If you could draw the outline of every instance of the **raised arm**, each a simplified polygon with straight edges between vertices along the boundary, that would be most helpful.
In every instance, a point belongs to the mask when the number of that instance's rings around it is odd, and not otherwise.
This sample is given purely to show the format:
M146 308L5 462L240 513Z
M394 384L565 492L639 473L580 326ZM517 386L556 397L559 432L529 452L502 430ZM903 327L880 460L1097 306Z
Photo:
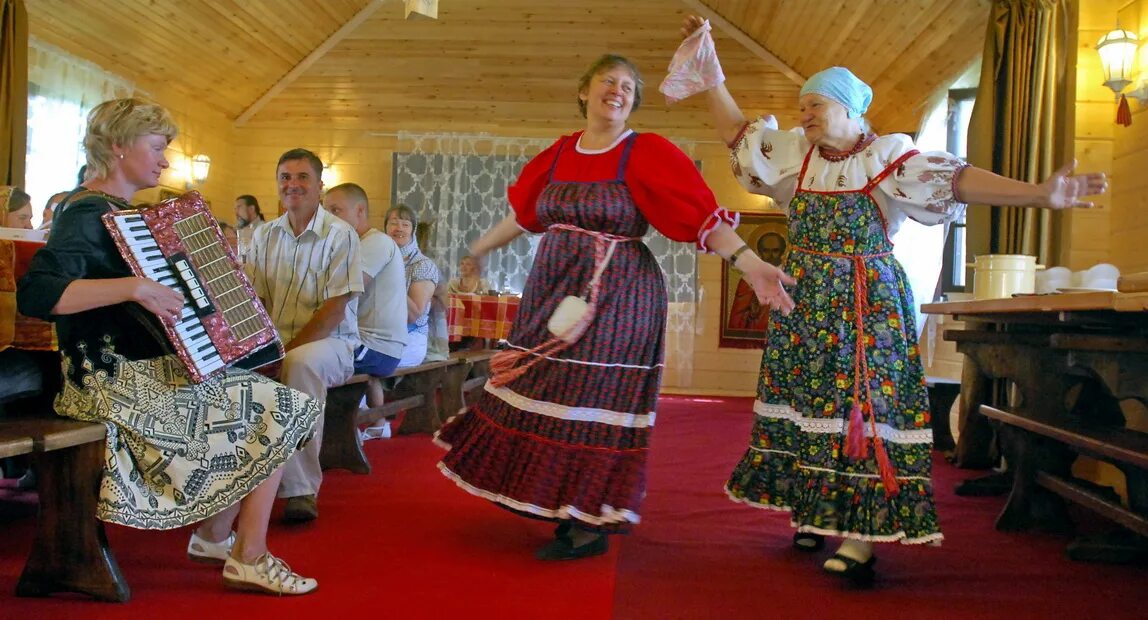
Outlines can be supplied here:
M732 143L746 122L746 118L723 82L706 92L707 102L713 116L718 134L727 145ZM695 15L685 17L681 30L683 40L704 24L704 19Z

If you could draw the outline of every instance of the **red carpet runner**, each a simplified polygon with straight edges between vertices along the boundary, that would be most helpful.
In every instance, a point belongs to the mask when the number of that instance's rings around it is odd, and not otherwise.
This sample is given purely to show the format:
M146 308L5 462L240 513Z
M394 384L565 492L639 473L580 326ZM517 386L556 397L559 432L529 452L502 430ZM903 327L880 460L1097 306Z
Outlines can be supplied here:
M134 596L127 605L95 603L83 598L58 596L47 599L15 598L13 592L28 549L33 518L0 523L0 620L73 618L96 619L146 618L263 619L387 618L396 620L458 618L609 618L611 610L617 552L584 562L541 564L531 554L550 539L552 527L542 522L523 519L459 490L434 467L442 453L425 434L368 442L365 446L375 472L365 477L340 471L327 472L320 501L320 518L311 524L291 527L273 520L269 540L271 549L303 574L320 579L317 593L293 599L229 592L222 587L219 570L191 563L185 556L188 531L148 532L108 526L109 540Z
M880 546L879 580L873 592L852 590L819 570L826 553L810 556L789 550L788 517L727 502L720 486L745 445L751 420L750 400L667 397L660 404L642 525L604 557L573 563L542 564L530 555L551 536L547 524L522 519L458 490L433 467L440 454L425 435L370 442L366 447L376 472L369 476L330 472L324 487L319 521L299 528L272 523L271 547L305 574L321 579L320 592L293 600L224 591L217 571L185 560L186 532L144 532L109 526L110 541L134 595L127 605L101 604L76 597L22 599L12 596L34 523L24 504L0 503L0 620L17 619L160 617L277 618L381 617L399 619L617 619L621 620L793 618L1140 618L1146 570L1073 563L1064 558L1065 537L1029 533L1002 534L991 526L1004 500L954 498L952 487L971 473L936 464L939 512L947 539L941 548Z
M650 463L649 494L643 509L643 523L625 544L618 568L614 616L617 620L688 619L840 618L848 620L881 619L1036 618L1144 618L1143 600L1148 570L1070 562L1064 555L1066 537L1028 533L1001 534L992 527L1004 498L958 498L952 492L959 480L984 474L955 469L938 457L934 465L938 511L946 539L941 547L878 546L878 580L872 591L854 590L819 568L835 546L831 540L818 555L792 551L788 514L731 503L721 490L730 469L744 451L752 420L752 400L666 397L660 401Z

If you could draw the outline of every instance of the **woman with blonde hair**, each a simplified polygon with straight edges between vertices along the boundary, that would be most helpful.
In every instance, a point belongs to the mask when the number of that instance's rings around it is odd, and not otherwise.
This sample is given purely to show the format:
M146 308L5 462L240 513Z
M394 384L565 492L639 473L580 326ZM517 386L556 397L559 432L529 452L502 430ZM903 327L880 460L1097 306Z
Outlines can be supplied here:
M22 313L56 322L65 379L54 404L58 415L107 425L107 449L97 515L103 521L144 529L168 529L199 523L191 534L187 552L191 560L221 566L225 587L286 595L306 594L317 588L317 580L299 575L267 550L267 525L284 463L309 436L320 409L310 397L249 371L232 369L196 385L163 336L162 324L178 318L185 303L183 295L150 279L133 276L100 218L127 207L135 192L157 185L168 164L165 152L178 130L166 109L134 98L103 102L91 111L84 143L88 164L88 177L57 218L49 242L34 257L28 271L19 283L18 304Z

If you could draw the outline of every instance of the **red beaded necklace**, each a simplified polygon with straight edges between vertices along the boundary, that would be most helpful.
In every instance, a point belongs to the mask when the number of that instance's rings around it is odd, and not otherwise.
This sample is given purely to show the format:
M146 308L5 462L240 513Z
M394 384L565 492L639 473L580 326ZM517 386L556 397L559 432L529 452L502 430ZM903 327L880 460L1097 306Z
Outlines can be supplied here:
M822 146L818 147L819 155L824 159L831 162L841 162L855 155L863 150L876 138L876 134L864 133L860 137L855 145L847 151L840 151Z

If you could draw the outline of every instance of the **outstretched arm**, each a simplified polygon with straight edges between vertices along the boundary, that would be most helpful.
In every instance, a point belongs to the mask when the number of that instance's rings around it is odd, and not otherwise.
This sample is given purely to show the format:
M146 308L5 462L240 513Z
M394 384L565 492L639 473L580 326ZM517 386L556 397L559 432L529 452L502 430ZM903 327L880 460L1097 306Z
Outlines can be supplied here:
M970 167L961 172L956 188L960 200L967 203L1009 206L1023 206L1056 209L1063 209L1079 207L1088 208L1093 206L1092 202L1082 199L1087 196L1098 195L1107 192L1107 181L1103 172L1078 175L1071 174L1077 162L1073 162L1057 171L1043 183L1035 184L1010 179L980 168Z
M517 222L516 216L513 211L480 238L471 244L470 253L477 258L482 258L490 251L505 246L523 233Z
M785 289L785 285L795 285L796 280L778 268L760 259L758 255L747 248L745 243L729 225L723 223L712 230L707 239L708 247L727 261L736 253L737 257L731 264L743 273L743 278L753 289L760 303L788 315L794 309L794 302Z

